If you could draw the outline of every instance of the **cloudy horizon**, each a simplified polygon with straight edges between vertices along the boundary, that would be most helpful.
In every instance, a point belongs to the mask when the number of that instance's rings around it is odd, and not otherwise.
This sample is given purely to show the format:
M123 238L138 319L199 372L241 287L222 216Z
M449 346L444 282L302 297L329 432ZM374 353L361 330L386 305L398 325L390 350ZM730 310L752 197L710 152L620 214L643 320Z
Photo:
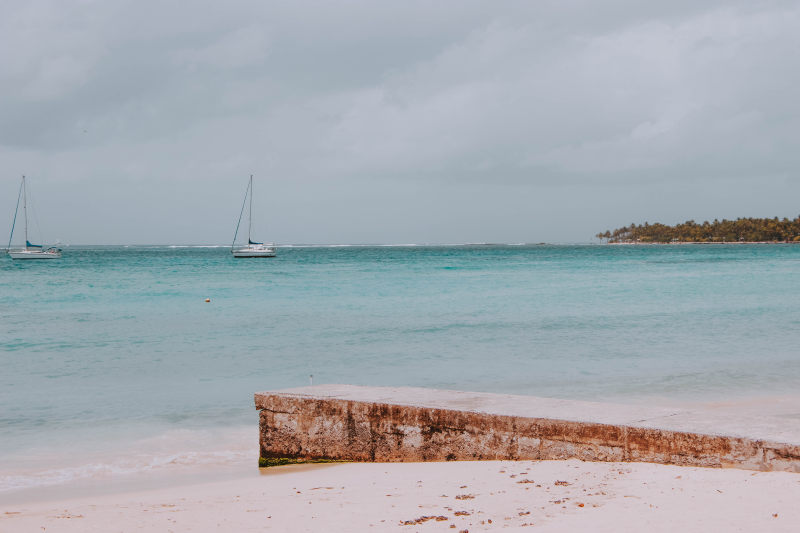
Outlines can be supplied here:
M9 234L21 174L28 175L44 238L71 244L225 243L231 240L249 175L255 174L254 237L280 243L591 242L595 233L633 223L799 215L800 107L794 92L800 78L800 6L795 2L676 1L662 6L629 1L587 2L249 2L115 2L51 0L2 4L0 17L0 231Z

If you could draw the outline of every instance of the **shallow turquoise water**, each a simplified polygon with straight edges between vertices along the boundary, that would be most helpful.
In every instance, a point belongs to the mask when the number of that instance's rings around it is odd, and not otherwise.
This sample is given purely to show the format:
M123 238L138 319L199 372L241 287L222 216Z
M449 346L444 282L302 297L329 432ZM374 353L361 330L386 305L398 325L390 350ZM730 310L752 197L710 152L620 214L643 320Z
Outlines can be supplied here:
M15 487L34 482L24 476L43 457L64 453L90 455L120 443L149 442L185 431L210 431L203 442L214 442L216 429L256 426L252 397L254 391L305 385L313 373L315 383L418 386L616 401L716 399L762 394L794 393L800 383L800 349L797 342L800 310L800 245L696 245L688 246L545 246L327 247L281 248L272 260L233 260L225 247L70 247L59 262L0 262L0 472L13 470ZM159 441L155 447L167 454L170 445Z

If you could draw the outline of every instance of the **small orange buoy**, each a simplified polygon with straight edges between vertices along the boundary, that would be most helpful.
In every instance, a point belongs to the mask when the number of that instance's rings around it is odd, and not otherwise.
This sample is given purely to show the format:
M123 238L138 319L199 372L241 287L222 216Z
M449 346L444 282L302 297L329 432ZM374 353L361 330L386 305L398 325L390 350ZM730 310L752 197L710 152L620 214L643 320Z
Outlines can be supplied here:
M205 301L207 303L209 303L211 301L210 298L206 298Z

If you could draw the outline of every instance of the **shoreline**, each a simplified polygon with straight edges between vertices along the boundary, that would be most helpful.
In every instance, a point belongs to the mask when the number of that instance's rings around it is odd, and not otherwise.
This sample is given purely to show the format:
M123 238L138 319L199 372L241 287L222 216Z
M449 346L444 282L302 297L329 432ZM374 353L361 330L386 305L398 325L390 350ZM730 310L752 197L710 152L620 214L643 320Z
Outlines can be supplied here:
M644 245L648 246L653 245L734 245L796 245L800 244L800 241L727 241L723 242L715 241L706 242L700 241L682 241L678 242L614 242L600 243L607 245Z
M0 492L0 501L33 503L59 500L71 494L79 494L91 497L109 492L124 493L180 485L198 484L242 477L258 473L258 437L255 419L253 425L229 427L188 432L180 430L123 443L115 441L100 449L100 443L94 442L91 449L81 451L72 446L59 453L44 454L40 451L26 457L16 454L8 455L0 467L0 480L8 483ZM603 404L646 404L683 410L700 409L707 412L715 419L721 420L732 417L779 417L787 421L800 420L800 394L749 394L682 401L667 397L630 398L626 400L618 398L599 400ZM182 434L180 439L164 440L178 432ZM221 435L213 441L208 440L211 434ZM14 489L14 481L23 483ZM160 443L154 448L152 442Z

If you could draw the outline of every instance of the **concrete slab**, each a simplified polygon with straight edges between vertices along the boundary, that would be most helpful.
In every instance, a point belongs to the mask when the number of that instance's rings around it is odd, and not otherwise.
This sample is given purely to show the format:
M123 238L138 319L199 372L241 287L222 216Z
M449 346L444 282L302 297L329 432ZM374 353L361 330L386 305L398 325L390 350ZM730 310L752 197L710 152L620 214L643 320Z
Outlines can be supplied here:
M260 410L261 456L393 461L498 458L543 459L577 457L590 460L629 460L709 466L735 466L752 469L800 471L800 419L695 409L599 403L524 396L414 388L363 387L346 385L322 385L255 394L256 407Z

